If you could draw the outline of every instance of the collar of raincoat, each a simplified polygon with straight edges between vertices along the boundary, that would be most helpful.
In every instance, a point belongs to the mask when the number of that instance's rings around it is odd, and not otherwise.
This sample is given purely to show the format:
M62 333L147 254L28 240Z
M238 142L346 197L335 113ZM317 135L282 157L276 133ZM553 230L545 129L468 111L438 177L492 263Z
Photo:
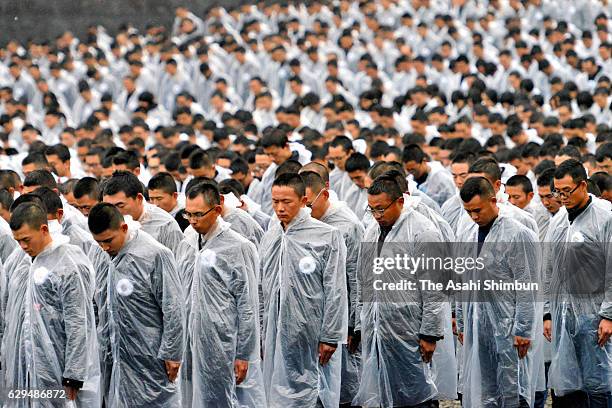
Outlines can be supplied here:
M206 247L206 244L223 232L228 230L231 226L230 222L226 222L223 218L219 216L216 220L213 226L203 237L204 242L203 249ZM197 248L197 242L196 245Z
M44 248L37 256L38 257L52 251L59 246L69 243L70 240L68 236L62 234L60 225L60 232L51 232L51 225L49 229L52 239L51 243ZM57 220L51 220L49 224L54 221L59 225L59 221L58 223Z
M124 216L124 221L128 226L128 231L126 239L123 246L119 251L118 255L124 253L129 246L132 241L137 235L138 231L141 227L141 223L134 221L132 217L128 215Z
M347 205L344 201L333 200L335 201L329 200L329 207L321 218L321 221L323 221L329 217L335 214L343 208L348 206Z
M292 227L296 225L300 224L310 218L311 214L311 209L307 207L303 207L293 219L287 226L287 227L284 231L285 233L289 232ZM281 225L279 221L279 227L283 230L282 225ZM274 216L278 222L278 217L277 219L275 214Z
M145 221L150 217L150 208L154 206L155 205L145 202L143 204L143 211L139 219L138 220L134 220L142 224Z

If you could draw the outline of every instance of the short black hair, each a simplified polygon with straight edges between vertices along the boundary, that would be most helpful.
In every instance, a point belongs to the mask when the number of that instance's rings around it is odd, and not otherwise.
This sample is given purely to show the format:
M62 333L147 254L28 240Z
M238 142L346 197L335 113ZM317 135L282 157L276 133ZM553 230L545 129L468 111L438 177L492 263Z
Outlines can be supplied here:
M396 178L393 174L387 174L383 174L377 177L367 191L368 195L378 195L384 193L388 195L392 200L396 200L403 196L404 191L403 191Z
M488 157L482 157L470 165L468 172L471 173L483 173L489 176L495 181L501 180L501 170L498 163L494 158Z
M522 191L526 194L533 193L533 186L529 178L524 175L514 175L507 180L506 186L513 187L519 186L522 187Z
M587 174L585 169L583 165L580 161L573 159L568 159L562 163L556 168L554 176L555 179L561 179L567 175L569 175L572 177L572 181L576 183L587 180Z
M136 176L132 173L127 171L116 171L110 178L105 181L102 196L110 196L122 192L129 198L136 198L138 194L144 195L144 190L143 186Z
M0 189L0 206L4 209L8 211L11 207L14 201L13 195L6 189L2 188L4 189Z
M22 161L22 166L33 164L37 166L39 168L49 168L49 164L44 154L40 152L30 152Z
M345 152L350 152L354 150L352 140L346 136L337 136L330 142L329 147L342 147Z
M4 169L0 169L0 188L9 189L9 188L18 189L19 185L21 184L21 180L18 174L14 170Z
M370 167L370 162L368 158L363 153L355 152L350 155L345 164L345 169L348 173L360 170L367 172Z
M407 192L409 188L405 173L395 169L392 170L386 171L386 172L382 174L386 177L390 177L394 178L403 192Z
M612 159L612 142L608 142L603 144L597 149L595 154L597 162L603 162L607 159Z
M99 184L98 180L92 177L84 177L77 181L74 187L73 192L75 199L79 199L86 195L95 200L100 200L100 191Z
M48 225L46 209L34 202L20 203L12 212L9 224L12 231L16 231L23 227L24 224L34 229L38 229L43 225Z
M140 163L139 158L137 153L132 150L119 152L112 157L112 165L126 165L127 169L133 170L140 167Z
M46 209L47 214L55 215L59 209L63 209L63 205L61 200L57 193L47 187L41 187L36 189L32 194L40 198L44 205Z
M383 174L388 172L392 170L396 170L405 176L405 172L401 164L397 162L378 161L370 168L368 173L369 177L373 180Z
M288 139L285 133L282 130L276 129L268 133L264 134L261 140L261 144L263 148L275 146L283 148L288 145Z
M223 180L219 184L219 189L221 194L226 194L233 193L236 197L240 198L241 196L245 194L243 185L238 181L232 178Z
M209 206L220 205L221 202L219 189L216 184L206 181L202 181L188 188L186 195L187 199L194 199L199 196L202 196L204 200Z
M299 172L302 167L301 163L300 163L296 160L289 159L277 167L275 173L275 177L278 177L283 174L290 173L299 173Z
M302 172L311 171L317 173L325 183L329 183L329 172L327 168L328 167L326 167L320 163L316 162L312 162L308 163L299 170L298 174L301 174Z
M415 163L420 163L426 158L426 154L424 152L421 147L415 144L407 145L403 150L402 155L402 161L405 163L412 161L417 162Z
M596 184L599 189L602 193L606 191L612 191L612 177L609 173L603 172L597 172L590 176L591 181Z
M57 189L57 183L52 175L49 171L45 170L34 170L27 175L24 180L23 185L27 187L37 186L42 187L47 187L51 189Z
M24 203L34 203L38 205L42 208L45 209L44 204L41 199L37 196L31 193L27 194L25 194L20 196L16 199L14 201L12 205L11 204L10 212L12 212L20 205Z
M557 156L568 156L574 159L579 160L581 156L580 152L577 147L576 147L572 145L567 145L559 150L556 155Z
M119 211L114 205L107 203L97 203L91 210L88 217L88 225L89 229L92 234L99 234L108 230L117 230L125 220Z
M249 168L248 163L245 159L241 157L238 157L233 160L232 161L230 165L230 170L231 170L233 174L241 173L246 175L249 174Z
M70 151L69 150L65 145L61 144L57 144L52 146L48 146L45 150L45 155L48 156L56 155L63 163L71 159Z
M475 196L479 196L483 198L490 198L495 196L495 192L493 186L487 178L481 177L470 177L464 184L460 191L460 196L463 202L467 202L471 201Z
M176 183L172 175L166 172L160 172L154 176L150 179L147 186L149 190L161 190L165 193L172 194L177 192L177 188Z
M543 171L537 179L537 185L540 187L544 187L549 186L552 190L553 186L553 182L555 171L556 170L554 166L552 167L547 169Z
M299 174L295 173L284 173L275 178L272 186L284 187L288 187L292 188L297 195L301 198L305 195L305 184L303 180Z
M300 178L301 176L306 188L310 188L315 194L317 194L324 189L326 184L319 174L313 171L307 171L300 173Z
M209 154L202 150L195 150L189 157L189 168L196 169L204 168L213 166L213 162L210 157Z

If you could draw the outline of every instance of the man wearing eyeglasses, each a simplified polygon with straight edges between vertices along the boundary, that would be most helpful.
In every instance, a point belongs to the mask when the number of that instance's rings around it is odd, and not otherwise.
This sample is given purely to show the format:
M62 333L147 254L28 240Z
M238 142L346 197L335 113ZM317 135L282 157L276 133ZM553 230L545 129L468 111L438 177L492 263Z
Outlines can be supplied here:
M183 284L189 291L186 295L188 333L183 368L181 372L182 402L184 407L265 406L265 400L260 365L259 319L259 296L257 280L259 264L255 245L230 228L230 224L221 218L223 204L218 187L211 183L200 183L188 189L184 216L198 235L188 235L182 243L177 257L180 270L183 274Z
M558 213L551 221L548 233L545 241L551 243L546 247L544 268L545 288L550 298L549 308L545 309L544 335L552 342L552 360L549 383L559 398L560 406L577 406L606 407L610 400L612 368L610 362L612 347L610 340L612 333L612 249L612 213L595 198L588 194L586 170L578 160L570 159L560 164L555 171L553 195L559 198L567 211Z
M364 233L364 229L360 221L346 203L339 201L331 202L325 182L318 173L310 171L300 173L306 187L307 207L311 208L312 217L339 229L342 234L347 248L346 269L347 286L349 302L348 338L347 344L342 346L342 367L340 405L349 407L359 387L360 354L359 347L361 332L355 332L356 322L360 317L356 309L358 300L357 266L361 242Z
M394 257L397 250L412 256L420 256L425 250L421 243L442 242L442 237L434 224L418 212L411 209L404 211L403 190L393 175L383 174L375 179L368 190L368 210L377 222L368 227L363 241L370 244L363 247L359 262L360 268L362 303L361 320L357 323L355 331L362 330L362 369L360 389L352 404L364 406L405 407L435 407L438 393L430 367L437 341L443 339L443 294L435 292L421 290L420 286L415 285L416 290L407 290L400 292L379 291L367 283L371 277L372 269L368 267L376 257ZM395 282L400 278L416 283L421 275L387 269L385 281Z
M263 350L264 362L263 367L267 406L296 408L321 406L328 407L338 407L340 398L341 354L336 349L347 340L348 314L346 274L346 248L340 231L313 218L304 207L308 200L303 179L296 173L286 173L277 177L272 186L272 204L278 221L271 223L261 242L259 250L264 309Z

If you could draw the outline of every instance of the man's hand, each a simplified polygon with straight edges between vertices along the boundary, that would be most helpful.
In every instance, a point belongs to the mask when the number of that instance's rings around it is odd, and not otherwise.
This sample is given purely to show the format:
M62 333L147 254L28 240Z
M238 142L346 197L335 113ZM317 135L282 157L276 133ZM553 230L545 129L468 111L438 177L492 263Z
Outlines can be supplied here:
M65 387L67 397L69 400L74 401L76 400L79 389L72 387L65 386L64 389Z
M178 372L181 363L176 361L172 361L166 360L165 363L166 371L170 382L174 382L175 381L178 374Z
M332 346L328 344L323 343L319 343L319 362L322 366L326 365L331 358L337 347L338 346Z
M348 336L347 341L347 348L350 354L354 354L358 349L359 347L361 336L358 334L353 334Z
M598 346L603 347L610 338L612 334L612 320L610 320L603 318L600 322L598 330Z
M463 345L464 343L464 336L462 332L457 332L458 341Z
M514 336L514 345L517 349L519 358L521 359L525 357L526 356L531 344L531 340L529 339L518 336Z
M436 347L436 342L429 342L425 340L421 339L420 342L420 351L422 358L423 362L427 363L431 363L432 357Z
M550 320L545 320L543 323L543 334L546 339L550 342L551 342L552 336L552 321Z
M237 359L236 359L234 363L234 368L236 383L237 385L242 383L246 376L248 371L248 361Z

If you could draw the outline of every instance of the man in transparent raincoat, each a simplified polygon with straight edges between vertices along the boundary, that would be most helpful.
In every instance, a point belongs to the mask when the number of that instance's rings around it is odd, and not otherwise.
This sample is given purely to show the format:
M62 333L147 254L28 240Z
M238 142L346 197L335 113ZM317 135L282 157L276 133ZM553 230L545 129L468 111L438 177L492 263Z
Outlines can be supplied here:
M32 405L65 407L73 400L78 406L95 407L100 405L99 385L100 375L97 353L97 343L90 288L87 283L92 281L93 270L89 260L78 247L68 244L68 239L54 239L49 232L46 210L36 203L29 202L18 205L12 213L10 225L15 239L21 248L14 251L15 258L8 260L12 271L8 278L9 291L7 302L8 307L2 346L3 353L2 364L5 371L4 383L5 389L48 390L65 391L64 398L51 397L48 392L37 399L8 401L9 406ZM12 298L15 294L23 296L23 300Z
M364 229L360 221L345 202L339 201L332 202L324 180L319 174L311 171L299 173L305 183L308 201L307 205L311 210L312 217L336 228L342 233L347 250L346 267L346 273L349 304L348 336L347 344L342 346L342 366L340 403L350 405L359 388L361 354L359 350L360 332L355 333L356 321L360 316L356 313L358 300L357 266L361 242L364 233Z
M347 287L344 267L346 260L346 250L340 231L311 217L306 207L305 187L300 175L286 172L275 180L272 189L272 203L278 220L272 221L260 245L259 256L261 264L264 308L263 373L268 407L338 407L340 395L341 352L336 349L346 341L348 322Z
M127 215L131 216L133 220L140 223L143 231L147 233L160 243L168 248L175 254L179 244L183 238L182 232L174 218L163 210L155 206L144 201L144 187L135 175L129 172L123 171L113 173L113 176L104 183L103 197L103 201L115 205L124 216Z
M110 407L180 407L180 391L176 381L183 351L184 327L184 298L173 256L169 249L160 244L145 232L125 223L122 215L116 207L107 203L100 203L91 210L88 220L89 228L94 238L111 259L108 269L107 319L113 363L107 400Z
M386 281L393 282L403 279L416 282L420 275L394 270L389 270L380 275L375 274L372 267L375 258L384 257L392 258L399 252L418 256L426 249L420 243L440 243L442 239L440 232L427 218L412 209L404 210L403 190L397 182L394 175L382 175L375 179L368 191L368 208L377 222L370 224L365 233L359 264L362 306L360 328L362 335L362 373L359 391L353 405L389 407L433 407L438 393L429 364L436 348L436 343L443 338L443 302L445 298L441 293L433 291L422 291L418 286L413 290L393 292L376 290L375 282L379 276Z
M231 229L229 224L219 216L222 211L220 194L216 186L209 183L200 183L188 189L185 213L197 234L182 242L193 249L192 279L190 283L188 323L189 332L186 359L181 375L182 383L183 407L225 407L236 406L257 408L265 406L265 400L260 363L258 275L259 268L256 248L252 243ZM186 265L182 254L178 265Z
M544 273L547 298L550 302L546 304L544 334L552 343L552 358L549 373L549 385L554 391L561 406L576 406L605 407L610 403L612 386L612 345L609 338L612 333L612 245L612 214L587 192L586 170L578 160L567 160L559 165L555 171L552 192L564 205L551 220L545 242Z
M543 357L539 347L542 339L542 302L538 302L538 287L528 291L520 288L484 290L456 291L457 330L463 343L463 396L462 403L467 407L532 407ZM459 191L464 207L473 221L467 228L458 231L457 235L463 241L455 246L455 258L480 259L482 267L474 267L454 276L455 280L463 283L480 282L483 286L485 280L493 280L498 282L531 284L540 282L541 255L537 233L510 216L503 214L496 201L495 190L489 180L483 177L470 177Z

